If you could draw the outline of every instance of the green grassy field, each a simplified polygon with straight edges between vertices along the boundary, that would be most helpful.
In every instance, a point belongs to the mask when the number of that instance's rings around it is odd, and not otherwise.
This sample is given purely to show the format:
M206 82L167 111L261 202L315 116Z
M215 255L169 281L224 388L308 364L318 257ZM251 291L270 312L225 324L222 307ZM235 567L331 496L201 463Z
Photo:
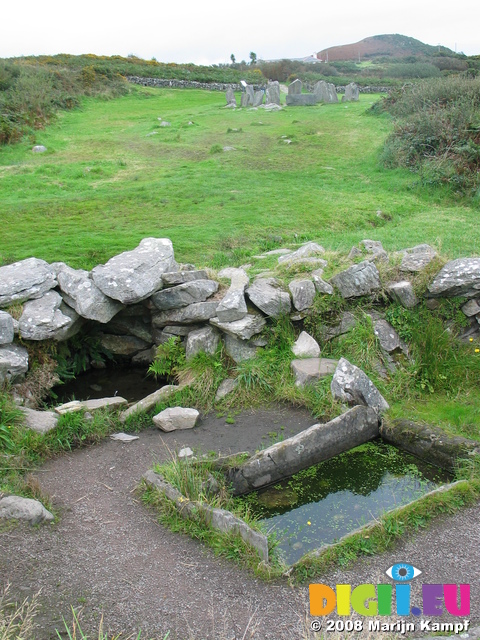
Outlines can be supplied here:
M476 206L456 201L440 191L429 192L414 185L419 176L403 170L386 171L378 165L383 142L392 127L388 116L376 117L365 112L378 97L363 95L358 103L289 108L279 112L224 109L224 95L218 92L134 88L131 94L111 101L86 99L81 109L60 113L54 125L37 133L35 142L49 148L46 154L32 154L32 141L0 149L0 217L3 225L0 257L4 263L34 255L49 261L63 260L73 266L89 268L124 250L131 249L145 236L171 237L179 260L205 265L239 264L260 249L315 239L329 249L348 249L363 238L380 239L389 251L424 242L434 244L449 258L480 253ZM159 118L172 124L162 128ZM225 146L235 147L234 151L222 151Z

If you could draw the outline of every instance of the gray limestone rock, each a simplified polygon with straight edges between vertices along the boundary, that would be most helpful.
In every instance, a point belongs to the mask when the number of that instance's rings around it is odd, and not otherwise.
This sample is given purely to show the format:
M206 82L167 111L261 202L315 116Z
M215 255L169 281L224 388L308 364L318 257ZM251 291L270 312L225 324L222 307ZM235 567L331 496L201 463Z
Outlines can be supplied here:
M265 94L264 90L258 90L254 92L253 103L253 107L258 107L263 104Z
M342 102L358 101L359 99L359 90L358 86L354 83L352 82L345 87L345 92L343 96L342 97Z
M104 265L99 265L92 270L92 278L99 289L106 295L125 304L133 304L149 297L163 286L162 273L174 271L176 266L174 259L173 247L170 239L160 238L144 238L134 250L125 252L113 257Z
M152 419L156 427L166 432L188 429L195 427L199 417L199 412L193 408L174 407L166 409L155 415Z
M314 271L310 274L312 277L316 292L328 295L332 295L334 292L332 285L331 285L323 279L323 267Z
M305 93L303 94L295 94L286 96L286 105L291 106L312 106L317 104L317 97L313 94Z
M344 358L341 358L338 364L333 377L331 385L331 390L333 397L350 405L363 405L373 408L376 412L381 413L390 407L373 383L362 370L357 367Z
M59 405L55 408L55 412L60 415L62 415L82 410L89 412L93 412L99 410L106 410L111 411L126 405L128 405L128 401L124 398L120 396L116 396L112 397L107 397L82 401L75 400Z
M232 87L228 87L227 91L226 92L226 104L228 105L232 105L236 106L236 101L235 94Z
M107 323L124 307L121 303L106 296L94 283L89 272L82 270L75 270L65 265L65 268L60 271L57 277L59 286L63 294L66 302L71 307L82 317L102 323Z
M54 516L37 500L16 496L8 496L0 499L0 518L8 519L21 520L27 521L30 525L36 525L42 522L50 522L54 520Z
M174 286L197 280L208 280L208 273L204 270L180 270L182 271L168 272L162 274L162 282L164 287Z
M354 246L355 247L352 247L347 257L348 257L349 260L354 260L355 258L363 256L362 252L359 248Z
M422 244L406 249L400 252L403 256L400 267L400 271L413 272L418 272L425 268L437 255L436 249L427 244Z
M236 338L243 340L248 340L262 331L266 324L266 320L259 314L248 314L240 320L238 320L231 322L220 322L218 318L216 317L210 319L210 323L215 327L219 329L223 332Z
M293 305L299 312L312 307L316 292L314 283L308 279L296 279L291 281L288 286L292 296Z
M296 359L291 362L291 367L296 379L295 384L300 387L311 384L315 384L320 378L331 375L335 372L338 362L337 360L325 358L317 358Z
M266 105L280 105L280 86L278 81L274 81L268 83L266 90Z
M217 402L221 400L228 395L233 392L238 385L238 379L231 378L227 378L221 382L218 388L216 393L215 400Z
M6 312L0 311L0 345L10 344L14 338L14 321L11 315Z
M217 331L216 331L211 327L207 326L200 329L190 332L187 337L185 346L186 358L188 360L192 358L199 353L202 352L209 354L214 354L220 342L220 337Z
M465 304L461 308L462 312L468 317L476 316L476 315L480 314L480 299L471 299Z
M288 95L292 96L293 95L300 95L302 91L302 83L300 79L297 79L288 85Z
M225 277L230 278L231 284L226 294L217 307L217 317L220 322L232 322L241 319L247 315L247 308L244 293L245 289L249 282L249 278L244 269L226 268L219 273L219 277Z
M372 260L379 260L388 261L388 254L384 249L380 241L368 240L363 240L359 243L367 253L372 255Z
M350 312L343 312L341 316L340 322L336 325L332 326L323 326L324 331L323 338L326 342L334 338L347 333L353 329L356 325L357 321L354 315Z
M302 331L296 341L292 347L292 351L297 358L318 358L320 355L320 348L316 340L306 332Z
M66 340L77 332L80 328L81 324L81 320L78 314L64 303L60 294L55 291L48 291L40 298L26 302L24 306L22 315L19 321L19 331L22 338L36 341L53 339L59 341Z
M218 282L211 280L205 280L201 279L188 282L175 286L164 289L152 295L151 300L154 306L160 310L166 310L182 308L194 303L203 302L217 291L219 286Z
M24 407L20 409L23 413L26 426L31 429L39 433L44 434L53 429L57 426L58 416L54 411L39 411Z
M402 350L403 346L399 336L393 327L384 319L379 319L374 324L374 333L377 338L382 349L384 349L387 353L391 353L397 350Z
M392 299L406 308L414 308L419 302L412 285L410 281L402 281L387 285L387 292Z
M102 333L100 336L100 344L106 349L114 355L119 356L132 357L140 352L145 350L151 346L151 343L134 336L128 335L117 335Z
M257 349L257 347L246 340L239 339L229 334L225 334L224 338L225 352L237 363L245 361L255 357Z
M381 288L380 278L379 273L376 267L372 262L364 261L354 265L332 277L330 281L334 286L338 288L343 298L357 297L369 294Z
M164 400L178 391L180 391L182 387L178 385L165 385L156 391L150 394L141 400L131 406L120 414L119 421L123 423L128 418L139 412L145 412L151 409L159 402Z
M428 288L431 296L439 296L448 297L457 296L469 298L473 298L479 296L480 292L480 258L461 258L448 262L437 275L432 283Z
M122 311L117 315L108 323L102 327L104 333L122 336L130 335L140 339L147 343L151 344L153 341L153 333L151 327L151 318L149 313L145 308L142 316L124 314Z
M55 287L57 283L55 272L46 261L35 258L29 258L24 260L0 267L0 307L6 307L13 303L42 297L46 292Z
M44 153L48 150L47 149L44 145L36 145L32 148L32 152L35 153Z
M328 83L324 81L319 81L315 84L313 92L316 98L317 102L330 103L338 103L338 98L335 87L332 83Z
M249 286L246 292L248 297L255 306L268 316L273 317L279 317L284 314L290 313L291 309L291 304L290 295L281 289L279 283L273 278L264 279L259 277L253 284Z
M152 325L157 328L169 325L176 325L202 323L207 321L215 316L218 303L218 301L211 302L208 301L191 304L181 308L158 312L152 316Z
M308 242L300 247L300 248L285 255L281 255L278 259L278 264L287 264L297 262L306 258L317 257L325 253L325 249L320 245L314 242ZM324 261L326 266L326 261Z
M139 367L147 367L152 363L155 358L156 354L156 346L153 346L148 349L143 350L137 353L131 358L131 362L132 366Z
M28 370L28 352L26 348L22 346L13 344L0 346L0 385L6 381L11 382L21 379Z

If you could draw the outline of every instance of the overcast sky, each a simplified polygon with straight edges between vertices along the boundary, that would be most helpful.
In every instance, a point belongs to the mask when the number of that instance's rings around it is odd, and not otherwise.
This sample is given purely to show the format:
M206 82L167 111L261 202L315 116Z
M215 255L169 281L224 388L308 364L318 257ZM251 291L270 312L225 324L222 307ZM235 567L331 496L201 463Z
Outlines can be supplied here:
M235 0L171 0L167 2L147 0L122 3L111 0L84 0L80 3L63 0L3 0L1 8L0 57L64 53L76 54L123 55L134 54L146 59L154 58L163 62L193 62L197 64L229 63L232 52L238 61L249 60L249 52L254 51L259 59L272 59L286 57L303 57L330 46L353 43L372 35L395 33L413 37L431 45L440 44L468 55L480 54L480 37L479 32L480 4L478 0L445 1L417 0L361 0L294 2L283 0Z

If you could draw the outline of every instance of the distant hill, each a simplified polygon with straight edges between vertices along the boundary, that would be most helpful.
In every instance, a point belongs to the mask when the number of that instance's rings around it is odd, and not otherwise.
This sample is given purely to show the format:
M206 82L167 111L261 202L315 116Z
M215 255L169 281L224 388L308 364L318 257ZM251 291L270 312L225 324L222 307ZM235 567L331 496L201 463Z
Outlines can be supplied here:
M444 46L432 46L410 37L397 34L386 34L384 35L378 35L366 38L356 43L331 47L323 50L317 53L317 58L321 60L330 62L339 61L363 60L378 57L402 58L402 57L423 55L424 56L431 56L439 52L455 55L453 51Z

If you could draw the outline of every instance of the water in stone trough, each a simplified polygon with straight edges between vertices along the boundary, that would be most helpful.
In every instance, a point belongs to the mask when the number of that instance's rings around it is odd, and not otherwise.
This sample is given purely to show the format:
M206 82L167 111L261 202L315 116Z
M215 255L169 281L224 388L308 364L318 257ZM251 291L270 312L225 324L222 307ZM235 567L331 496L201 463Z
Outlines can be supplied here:
M269 530L273 529L280 540L279 549L288 565L294 563L309 551L334 542L344 535L379 517L385 512L412 501L450 479L445 473L380 440L365 444L317 465L304 470L272 486L238 499L247 501L253 514L260 517Z
M67 402L74 399L83 400L117 396L123 397L132 403L139 400L160 388L166 382L146 374L146 368L126 367L120 367L116 366L103 369L92 369L78 376L65 384L57 386L53 390L57 396L56 403Z

